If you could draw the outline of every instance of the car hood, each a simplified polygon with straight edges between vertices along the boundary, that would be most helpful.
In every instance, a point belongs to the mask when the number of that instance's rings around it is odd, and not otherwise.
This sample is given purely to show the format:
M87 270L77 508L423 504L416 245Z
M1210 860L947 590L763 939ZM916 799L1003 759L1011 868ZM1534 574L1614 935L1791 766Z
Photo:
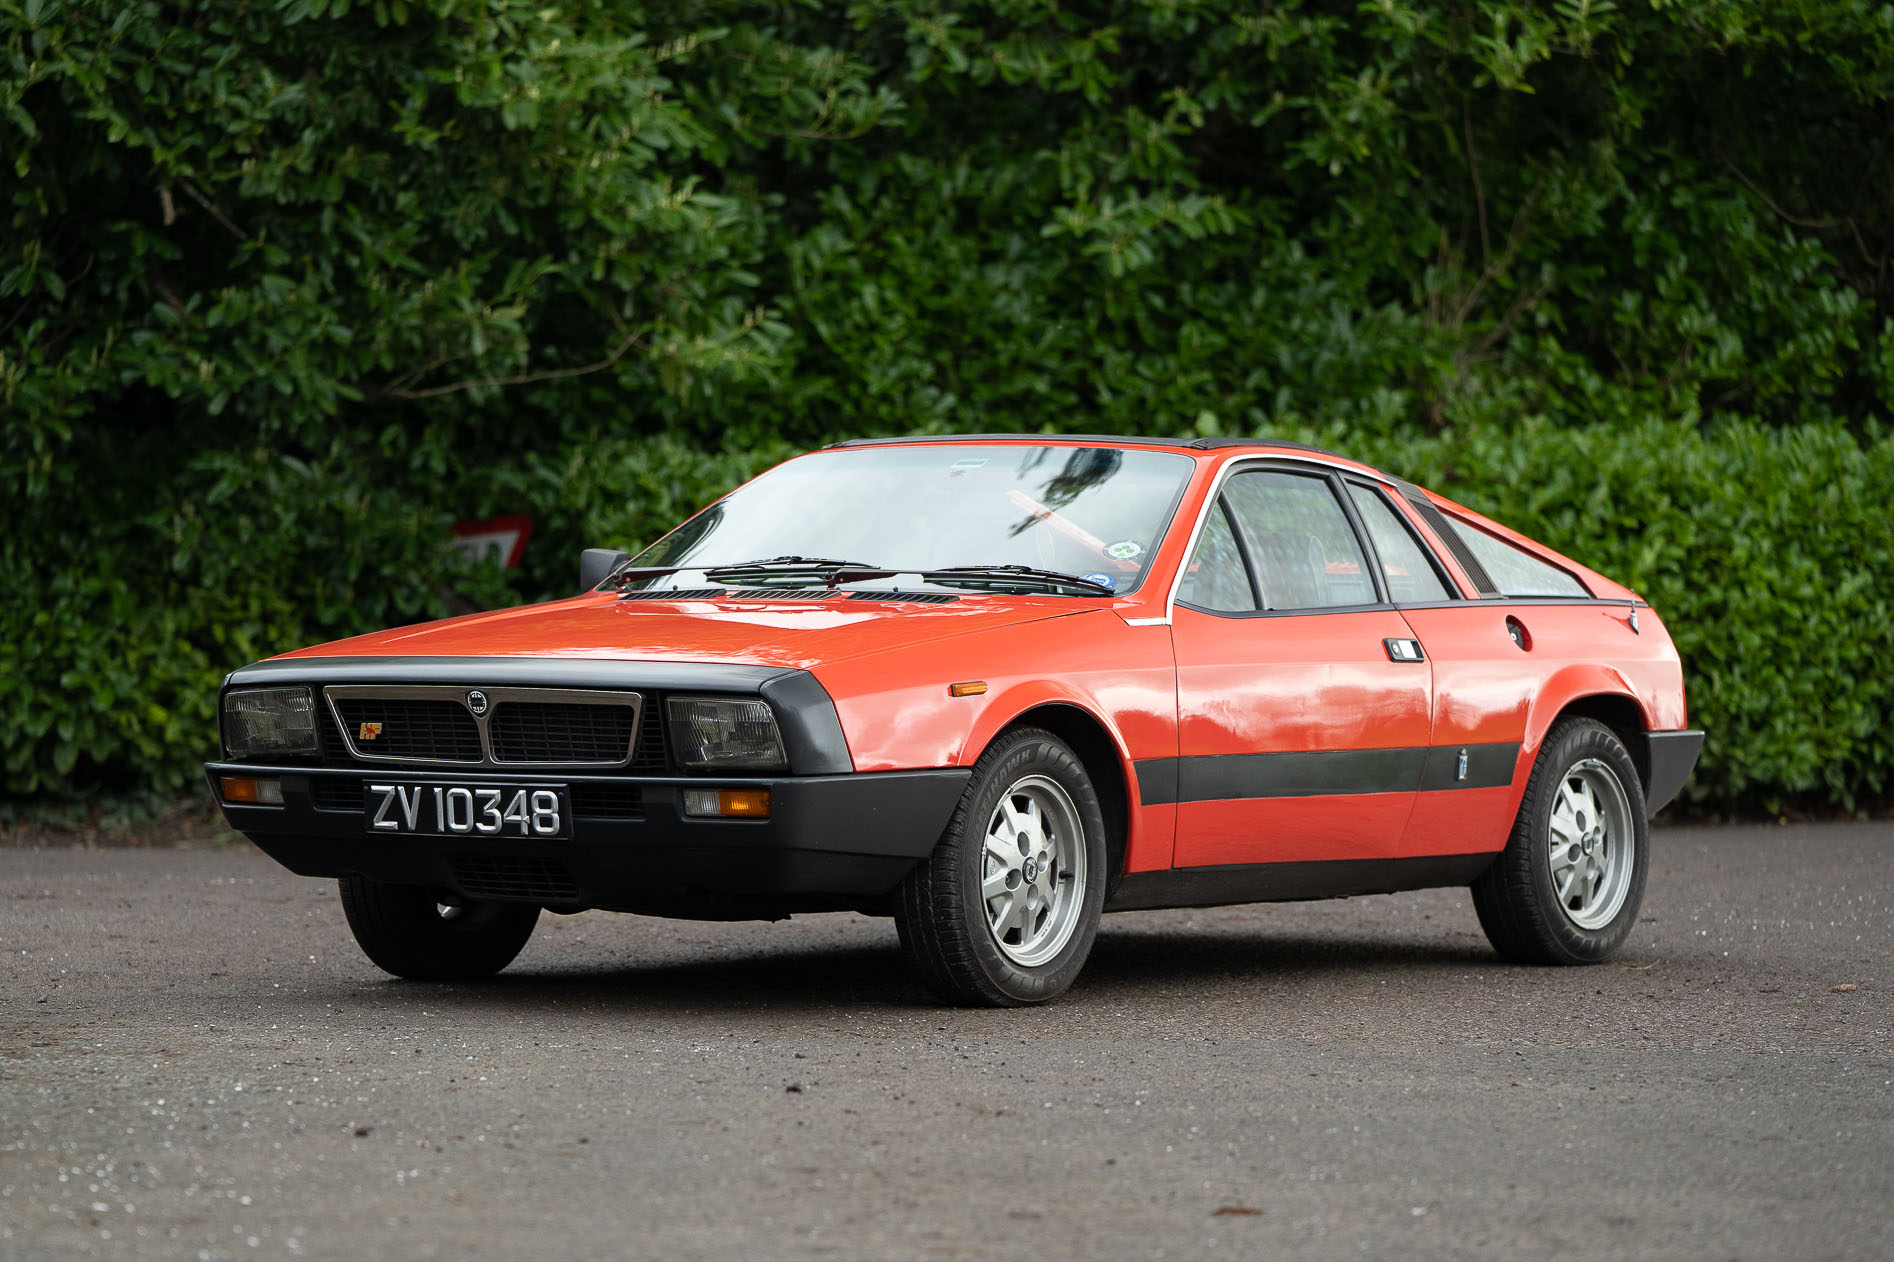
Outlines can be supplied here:
M800 669L985 629L1068 616L1098 609L1100 601L1068 598L970 594L949 605L840 599L816 600L622 600L611 594L588 595L381 631L283 654L282 659L364 656L464 656L726 663Z

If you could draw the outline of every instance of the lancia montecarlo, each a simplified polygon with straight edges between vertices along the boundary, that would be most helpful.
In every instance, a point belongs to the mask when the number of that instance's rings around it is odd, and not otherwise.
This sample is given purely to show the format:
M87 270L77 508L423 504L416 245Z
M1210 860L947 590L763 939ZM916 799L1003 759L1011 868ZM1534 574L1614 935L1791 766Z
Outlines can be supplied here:
M542 913L598 909L715 921L843 910L893 917L903 949L930 990L949 1003L1006 1006L1048 1001L1074 982L1105 913L1468 886L1484 933L1505 960L1549 964L1595 963L1618 949L1634 924L1647 880L1650 816L1674 797L1694 767L1704 734L1688 728L1680 659L1658 615L1634 592L1464 507L1359 462L1285 441L983 436L846 441L787 461L726 495L638 554L586 549L578 596L343 639L239 668L220 689L222 757L205 770L230 825L295 873L337 879L347 924L373 964L411 980L480 980L514 961Z

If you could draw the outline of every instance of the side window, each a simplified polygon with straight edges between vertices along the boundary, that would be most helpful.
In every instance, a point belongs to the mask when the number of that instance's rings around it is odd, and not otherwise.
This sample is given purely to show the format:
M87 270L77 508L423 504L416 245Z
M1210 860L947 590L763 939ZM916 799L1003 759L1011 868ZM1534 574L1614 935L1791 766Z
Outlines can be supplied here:
M1350 494L1379 558L1390 597L1397 604L1443 601L1450 599L1450 593L1422 548L1383 495L1367 487L1350 484Z
M1220 497L1209 513L1197 546L1189 562L1178 600L1203 609L1232 612L1254 611L1257 607L1239 548L1231 530L1224 501Z
M1537 558L1465 521L1455 518L1453 522L1467 547L1484 568L1501 594L1510 597L1546 596L1583 598L1592 595L1573 575Z
M1371 604L1377 600L1363 553L1341 505L1324 477L1273 471L1238 473L1227 485L1226 494L1256 566L1266 610L1291 610Z

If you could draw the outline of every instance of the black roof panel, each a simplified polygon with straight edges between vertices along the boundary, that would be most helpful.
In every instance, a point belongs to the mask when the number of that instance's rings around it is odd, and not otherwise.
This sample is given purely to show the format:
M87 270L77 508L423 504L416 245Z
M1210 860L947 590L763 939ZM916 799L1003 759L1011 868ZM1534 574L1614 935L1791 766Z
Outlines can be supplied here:
M1207 450L1248 447L1272 447L1306 451L1317 454L1346 458L1321 448L1297 442L1258 437L1246 438L1200 438L1189 440L1117 435L1083 434L1055 434L989 433L985 434L939 434L842 440L827 445L824 449L917 443L941 443L1001 441L1042 442L1046 441L1089 442L1184 449Z

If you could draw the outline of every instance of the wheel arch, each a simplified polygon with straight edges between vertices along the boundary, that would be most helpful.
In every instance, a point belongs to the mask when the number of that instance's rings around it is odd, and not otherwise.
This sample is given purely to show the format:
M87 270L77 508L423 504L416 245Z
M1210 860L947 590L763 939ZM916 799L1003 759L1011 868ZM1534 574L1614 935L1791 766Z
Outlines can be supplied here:
M1542 723L1537 712L1532 725L1530 746L1535 756L1554 725L1566 717L1586 717L1601 723L1616 735L1628 752L1639 776L1640 788L1648 794L1651 782L1650 750L1646 735L1651 729L1651 719L1647 709L1620 677L1616 687L1599 687L1609 681L1593 679L1592 684L1597 690L1568 695L1554 707L1544 706Z
M1027 726L1047 730L1069 745L1085 767L1099 798L1101 812L1105 820L1108 882L1106 892L1108 897L1124 873L1129 845L1131 805L1127 756L1105 723L1086 708L1067 700L1042 701L1008 719L981 743L980 752L1006 732Z

